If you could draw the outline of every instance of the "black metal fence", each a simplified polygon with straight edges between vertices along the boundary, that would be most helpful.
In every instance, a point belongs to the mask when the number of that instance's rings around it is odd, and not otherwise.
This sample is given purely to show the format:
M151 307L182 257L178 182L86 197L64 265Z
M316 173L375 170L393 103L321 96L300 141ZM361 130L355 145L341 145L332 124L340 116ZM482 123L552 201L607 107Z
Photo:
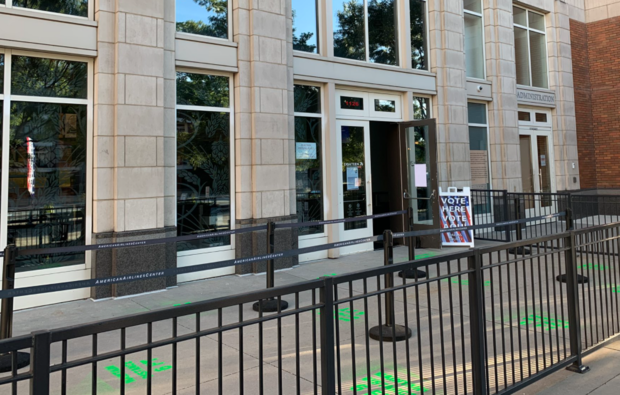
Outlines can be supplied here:
M620 265L617 257L620 250L620 224L612 224L395 265L392 261L392 233L385 233L385 267L140 314L69 328L45 331L0 342L0 354L30 351L32 360L30 369L17 369L0 376L0 393L65 394L190 394L413 394L432 393L455 394L511 394L559 369L569 366L583 372L581 358L620 332ZM290 309L271 313L253 310L254 303L272 299L289 301ZM407 268L423 269L428 277L409 279L394 277L395 273ZM381 341L391 337L403 340L399 343ZM519 249L522 253L516 256L510 252Z

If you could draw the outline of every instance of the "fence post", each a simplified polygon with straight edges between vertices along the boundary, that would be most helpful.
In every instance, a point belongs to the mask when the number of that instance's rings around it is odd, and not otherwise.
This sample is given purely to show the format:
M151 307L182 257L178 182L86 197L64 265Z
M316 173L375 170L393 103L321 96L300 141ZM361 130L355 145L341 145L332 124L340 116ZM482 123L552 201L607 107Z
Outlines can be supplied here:
M515 221L521 221L521 200L519 196L515 196L514 200L515 212ZM524 246L512 248L508 252L514 255L526 255L531 253L531 251L525 247ZM522 222L517 222L516 227L516 241L522 241L522 235L523 227Z
M403 341L412 336L412 332L408 327L401 325L394 324L394 291L389 291L385 293L385 308L386 324L373 327L369 331L369 337L375 340L392 342ZM388 266L393 264L393 234L391 230L385 230L383 235L384 255L384 265ZM384 284L386 290L394 287L394 272L385 273Z
M257 302L252 306L255 311L270 312L275 312L284 310L288 308L288 302L283 300L279 302L277 299L270 299ZM271 221L267 223L266 240L266 255L273 254L275 247L275 223ZM267 259L266 274L266 287L267 289L275 287L275 263L273 258Z
M33 358L31 385L31 395L45 395L49 394L50 386L50 358L51 334L49 331L33 332L33 342L31 351Z
M503 198L504 216L503 220L507 222L508 221L510 220L509 215L508 193L508 191L507 190L503 190ZM510 242L511 240L511 229L510 225L506 225L505 229L506 241L506 242Z
M426 272L416 268L410 268L400 272L398 276L410 279L417 279L426 277ZM409 261L415 261L415 249L416 237L411 235L408 239L408 257ZM410 206L407 211L408 225L407 225L409 233L414 231L414 209Z
M335 354L334 350L335 346L334 319L334 296L333 291L334 287L333 278L325 276L323 286L320 291L320 302L324 305L321 308L320 320L321 368L321 379L322 393L325 395L331 395L335 394L336 379L335 378Z
M582 360L581 323L579 313L579 300L576 270L576 239L575 232L571 231L569 236L565 237L565 247L568 248L565 252L566 280L567 288L567 302L569 318L569 330L571 355L577 358L575 362L566 369L579 373L585 373L590 370L589 367L583 365Z
M566 220L567 224L567 231L576 229L574 227L574 220L573 199L573 195L569 193L568 196L568 202L566 212L567 212L567 216Z
M483 283L482 260L479 249L473 249L473 255L468 258L468 267L469 271L468 280L469 306L471 341L472 372L473 380L473 393L477 395L487 395L487 370L485 333L486 335L485 314L483 307Z
M4 261L2 273L2 290L11 290L15 288L15 274L16 270L15 263L15 259L17 255L17 251L15 245L7 245L4 251ZM0 340L10 339L12 336L13 321L14 305L14 297L2 299L1 303L0 322ZM8 372L12 370L12 353L8 353L0 355L0 372ZM17 369L27 366L30 362L30 354L16 351L17 355Z

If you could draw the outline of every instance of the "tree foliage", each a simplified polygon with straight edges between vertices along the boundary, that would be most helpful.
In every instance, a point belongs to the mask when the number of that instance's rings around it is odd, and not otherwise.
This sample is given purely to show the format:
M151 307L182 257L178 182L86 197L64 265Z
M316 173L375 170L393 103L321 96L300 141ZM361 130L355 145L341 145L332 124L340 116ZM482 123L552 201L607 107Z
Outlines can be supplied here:
M395 4L395 0L370 0L368 3L369 44L369 58L371 62L394 65L398 62L398 55L396 41L396 32L395 28L396 24Z
M194 34L210 36L220 38L228 38L228 0L192 0L198 5L205 8L205 10L209 16L206 18L207 22L200 20L190 20L182 22L177 22L177 31Z
M365 35L364 6L362 0L348 0L342 4L342 10L339 10L336 15L338 22L338 29L334 31L334 56L358 60L365 60Z
M86 17L88 14L88 0L13 0L13 6L21 7L66 14Z
M426 49L425 5L426 4L423 0L410 0L411 32L411 49L412 67L416 69L427 70Z
M294 9L292 15L293 23L293 30L292 28L293 35L293 49L296 50L308 52L315 53L317 46L307 42L315 35L311 32L303 32L298 35L296 34L297 28L295 27L295 23L296 13Z

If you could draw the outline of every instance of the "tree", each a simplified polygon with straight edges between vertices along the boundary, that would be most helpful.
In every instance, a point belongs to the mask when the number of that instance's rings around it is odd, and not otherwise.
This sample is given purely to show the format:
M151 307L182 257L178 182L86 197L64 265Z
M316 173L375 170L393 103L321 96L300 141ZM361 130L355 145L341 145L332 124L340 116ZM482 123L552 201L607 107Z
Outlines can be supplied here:
M347 2L343 3L343 9L337 12L338 26L338 30L334 30L334 56L359 60L365 60L365 37L364 6L362 1L358 0L350 0Z
M416 69L427 70L426 49L425 26L425 2L421 0L410 0L411 32L411 46L412 68Z
M396 34L395 27L396 23L395 4L395 0L371 0L368 4L369 43L369 58L371 62L394 65L397 63L397 57Z
M296 35L296 30L295 23L296 13L294 9L292 14L293 24L293 46L294 50L296 50L315 53L317 46L315 45L308 44L308 42L315 34L311 32L304 32L299 34L299 36Z
M228 0L192 0L203 8L210 14L207 19L208 24L201 20L190 20L183 22L177 22L177 31L195 34L210 36L220 38L228 38Z
M13 5L15 6L53 12L79 16L88 16L88 0L13 0Z

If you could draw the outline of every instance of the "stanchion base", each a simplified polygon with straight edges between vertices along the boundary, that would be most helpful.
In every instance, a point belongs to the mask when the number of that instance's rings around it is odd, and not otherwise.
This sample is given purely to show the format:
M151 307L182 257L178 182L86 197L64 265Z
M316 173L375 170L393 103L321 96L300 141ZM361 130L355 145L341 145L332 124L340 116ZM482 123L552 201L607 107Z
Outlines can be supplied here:
M4 354L0 355L0 373L10 372L12 369L12 356L9 352L9 354ZM17 369L20 369L26 367L30 364L30 354L22 352L17 352Z
M569 366L565 369L567 370L575 373L584 374L590 371L590 370L589 366L581 365L574 365L574 364Z
M369 337L377 341L394 342L404 341L412 336L412 331L407 327L400 325L390 326L384 325L374 327L369 330Z
M253 310L258 312L262 310L262 312L278 312L278 307L279 301L276 299L271 299L269 300L264 300L260 302L256 302L253 306ZM288 307L288 302L282 300L280 303L280 311L286 310Z
M407 269L402 271L398 274L401 278L412 279L416 279L425 278L426 276L426 272L416 269Z
M509 253L513 255L531 255L531 250L527 248L523 247L516 247L518 248L513 248L508 250Z
M577 274L577 283L580 284L585 284L589 282L589 278L588 277ZM567 274L557 275L556 280L559 282L566 283L567 281Z

